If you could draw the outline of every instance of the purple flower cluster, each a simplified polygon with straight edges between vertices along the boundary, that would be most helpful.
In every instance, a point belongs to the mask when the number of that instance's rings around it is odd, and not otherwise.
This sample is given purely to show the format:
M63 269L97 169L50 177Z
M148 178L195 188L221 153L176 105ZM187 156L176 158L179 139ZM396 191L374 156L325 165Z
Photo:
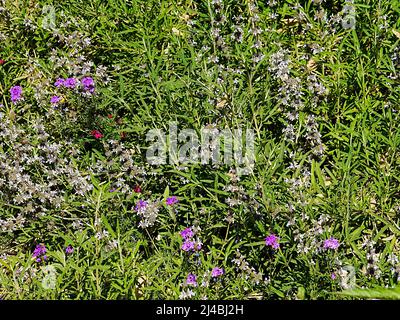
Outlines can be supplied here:
M22 87L20 86L15 86L10 89L11 99L12 102L15 103L21 100L22 98Z
M323 249L329 249L336 250L339 246L340 244L338 240L332 237L324 241Z
M171 206L179 202L178 198L175 196L170 196L172 197L168 197L166 200L166 204L170 206Z
M186 283L188 285L197 286L197 279L196 275L195 275L191 273L187 276Z
M181 237L185 239L189 239L193 237L194 235L194 234L191 228L189 227L187 228L186 228L182 231L180 233Z
M215 278L222 276L224 273L224 269L217 267L213 268L212 271L211 275L214 279Z
M77 87L79 83L79 80L75 78L68 78L64 79L62 78L58 78L54 84L57 88L63 87L71 89L73 89ZM93 94L95 89L95 83L92 77L85 77L81 79L80 84L85 92L89 92L89 93Z
M45 246L45 245L40 244L38 245L37 245L33 253L33 258L35 258L35 261L38 262L44 261L47 260L47 256L46 254L47 250Z
M180 232L181 237L185 240L184 241L181 247L182 250L187 252L192 251L197 251L201 250L202 246L202 243L199 241L198 240L196 241L192 238L194 237L194 233L190 227L187 228Z
M95 88L95 84L93 78L89 77L84 77L81 81L82 86L84 91L92 93L94 93Z
M138 212L143 210L147 207L148 203L147 202L143 200L139 200L136 205L135 210L136 211Z
M55 104L57 104L61 101L61 97L54 95L56 96L52 96L50 100L51 104L57 105Z
M278 249L280 245L279 243L279 239L275 234L271 234L265 238L265 244L268 246L272 247L274 249Z

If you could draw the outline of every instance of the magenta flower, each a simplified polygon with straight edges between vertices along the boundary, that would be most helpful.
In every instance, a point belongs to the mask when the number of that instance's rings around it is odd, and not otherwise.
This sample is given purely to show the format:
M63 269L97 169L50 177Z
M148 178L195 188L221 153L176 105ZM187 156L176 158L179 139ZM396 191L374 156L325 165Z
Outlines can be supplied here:
M216 267L212 269L212 271L211 276L215 278L220 276L224 274L224 270L222 268Z
M193 241L187 240L182 244L181 250L182 248L182 250L187 252L193 250L194 250L195 244Z
M336 250L339 246L340 244L338 240L332 237L324 241L323 249L331 249Z
M74 78L66 78L64 82L64 86L68 88L75 88L77 84L77 80Z
M188 239L192 238L194 234L193 233L192 229L189 227L180 232L181 237L187 240Z
M196 275L190 273L187 277L186 282L187 285L190 285L197 286L197 279Z
M279 243L279 239L275 234L271 234L265 238L265 243L267 246L271 246L274 249L278 249L280 245Z
M15 86L10 89L11 99L12 102L15 103L18 101L20 101L22 98L22 87L20 86Z
M331 279L334 280L336 279L336 274L334 273L331 274Z
M170 206L171 206L179 202L178 198L175 196L171 196L173 197L168 197L166 200L166 204Z
M68 245L65 250L65 253L68 254L72 254L74 252L74 248L70 245Z
M103 137L103 134L98 130L93 130L92 129L91 134L95 139L99 139Z
M52 96L50 100L51 104L56 104L61 101L61 97L57 96Z
M93 79L90 77L84 77L81 81L82 86L84 91L89 91L87 92L93 93L95 88L95 84Z
M61 87L65 85L65 80L61 78L58 78L54 84L54 86L59 87Z

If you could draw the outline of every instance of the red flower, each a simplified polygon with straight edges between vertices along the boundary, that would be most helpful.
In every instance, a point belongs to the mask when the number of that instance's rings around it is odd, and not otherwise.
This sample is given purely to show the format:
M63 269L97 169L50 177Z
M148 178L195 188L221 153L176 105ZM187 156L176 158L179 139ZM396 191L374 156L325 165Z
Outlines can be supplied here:
M142 191L140 186L138 185L137 184L134 188L134 192L137 193L141 193Z
M108 114L107 116L110 120L111 118L112 120L113 116L112 114Z
M103 137L102 133L98 130L93 130L92 129L91 134L94 138L99 139Z
M5 60L1 59L0 60L0 65L3 65L5 62Z

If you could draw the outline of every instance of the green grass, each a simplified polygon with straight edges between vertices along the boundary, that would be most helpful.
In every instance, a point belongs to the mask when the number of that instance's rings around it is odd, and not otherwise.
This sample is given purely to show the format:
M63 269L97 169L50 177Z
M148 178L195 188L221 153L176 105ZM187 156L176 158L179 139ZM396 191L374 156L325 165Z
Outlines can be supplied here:
M399 251L400 174L399 129L400 6L396 0L370 0L355 4L356 16L355 29L346 29L339 23L314 18L322 8L328 19L341 12L345 2L327 1L320 4L301 0L297 10L293 0L270 6L263 1L255 1L260 19L256 20L251 1L224 1L221 10L227 20L218 26L225 48L211 35L220 18L212 1L119 0L105 1L5 1L0 4L0 56L5 62L0 69L0 297L4 299L178 299L188 288L194 291L193 299L346 299L349 281L345 265L354 267L356 297L369 298L358 288L393 287L400 276ZM253 172L235 181L234 166L191 163L186 169L170 164L152 166L146 160L146 132L157 127L167 132L171 121L177 122L180 129L189 128L198 131L212 125L219 129L250 128L255 132L256 158ZM72 90L58 90L53 84L57 79L85 75L94 77L97 95L87 98ZM157 218L153 226L141 229L135 207L139 199L159 202ZM203 249L191 254L182 251L181 230L193 225ZM54 6L56 30L46 29L42 23L47 17L44 5ZM43 288L47 265L55 267L56 279L54 289ZM31 256L37 244L46 244L48 260L38 263ZM24 101L12 104L9 91L15 85L22 85ZM243 38L241 42L231 37L235 30L233 18L240 15ZM280 248L275 250L265 245L264 238L273 233L279 237ZM323 241L331 237L339 239L338 250L323 250ZM184 286L188 273L197 275L198 287ZM50 97L56 93L63 98L58 110L50 106ZM217 266L224 269L224 275L216 279L211 277L211 269ZM167 207L165 199L176 195L180 203ZM285 139L283 133L293 124L293 138ZM104 137L96 139L90 135L91 130L100 130ZM25 19L30 19L37 28L28 29ZM64 253L69 244L75 249L71 255ZM291 119L287 112L294 112L296 106L297 117ZM48 138L36 126L39 120ZM142 193L133 192L136 186L141 186ZM317 147L323 147L322 154L315 153ZM55 156L56 162L45 162ZM218 55L219 63L211 62Z

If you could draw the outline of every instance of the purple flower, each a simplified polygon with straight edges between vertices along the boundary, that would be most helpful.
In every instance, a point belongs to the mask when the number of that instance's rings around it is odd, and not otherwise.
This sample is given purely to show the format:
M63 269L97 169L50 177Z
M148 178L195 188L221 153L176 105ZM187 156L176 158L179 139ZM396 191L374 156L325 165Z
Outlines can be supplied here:
M61 101L61 97L57 96L52 96L50 100L51 104L56 104Z
M188 239L192 238L194 234L193 233L192 229L189 227L180 232L181 237L187 240Z
M93 79L90 77L84 77L81 81L82 86L85 92L86 91L90 91L88 92L93 93L95 88L95 84Z
M182 244L181 250L182 248L182 250L187 252L193 250L194 250L195 243L193 241L187 240Z
M271 246L274 249L278 249L280 245L279 244L279 239L275 234L271 234L265 238L265 243L267 246Z
M36 262L40 262L46 260L47 260L47 256L45 255L47 251L45 245L40 244L38 245L37 245L33 253L33 259L34 257Z
M141 211L141 210L146 208L147 206L147 202L143 200L139 200L136 205L135 210L137 211Z
M74 248L70 245L68 245L65 250L65 253L68 254L72 254L74 252Z
M77 84L77 80L74 78L67 78L66 80L65 78L64 86L68 88L75 88L75 87Z
M339 246L340 245L338 240L332 237L324 241L324 243L323 248L326 249L332 249L334 250L338 248Z
M12 102L15 103L20 100L22 99L22 87L20 86L15 86L10 89L11 99Z
M331 274L331 279L334 280L336 279L336 274L334 273Z
M190 285L197 286L197 279L196 275L190 273L187 277L186 282L187 285Z
M54 86L59 87L61 87L65 85L65 80L61 78L58 78L54 84Z
M168 197L166 200L166 204L170 206L175 204L179 202L179 201L176 196L171 196L173 197Z
M37 245L33 253L33 257L35 257L35 258L45 254L47 251L46 247L45 246L45 245L40 244L38 245Z
M211 272L212 277L214 277L215 278L220 276L224 274L224 270L222 268L216 267L212 269L212 274Z

